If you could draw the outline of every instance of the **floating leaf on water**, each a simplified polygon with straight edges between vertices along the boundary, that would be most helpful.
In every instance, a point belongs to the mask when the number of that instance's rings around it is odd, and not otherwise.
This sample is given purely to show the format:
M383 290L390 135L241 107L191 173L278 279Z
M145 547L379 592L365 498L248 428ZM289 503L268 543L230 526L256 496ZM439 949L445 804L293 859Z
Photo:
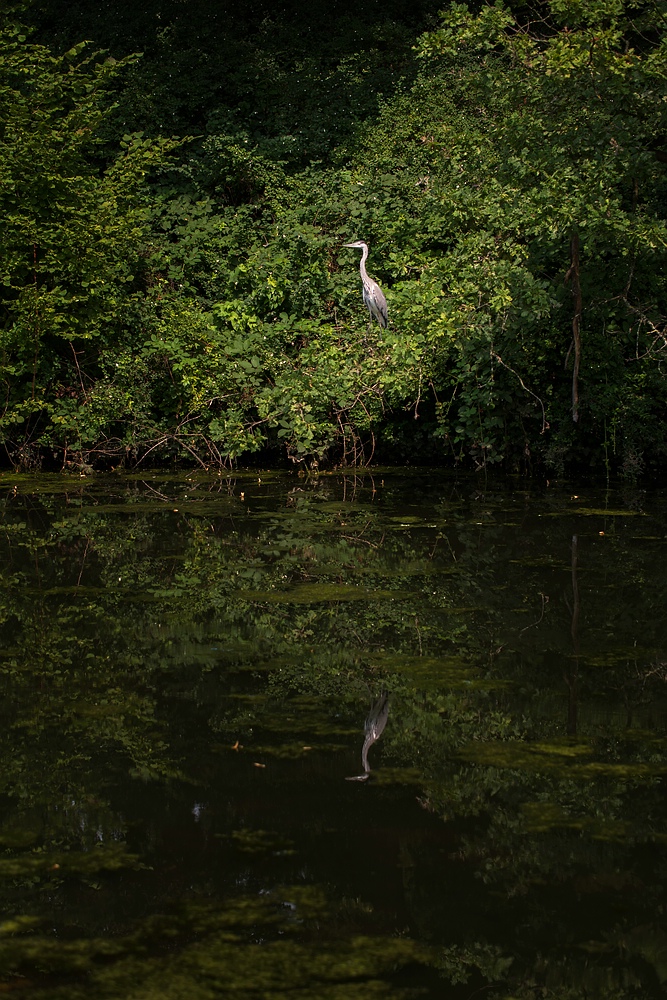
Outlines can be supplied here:
M374 656L373 661L385 668L398 672L407 677L422 690L430 690L435 688L491 690L506 686L507 682L497 679L485 679L462 657L454 655L450 657L422 657L411 655L389 654L382 656Z
M472 763L504 768L511 768L536 772L559 770L563 776L588 779L605 776L623 780L667 773L667 761L653 762L616 762L596 761L582 762L581 758L594 753L591 747L580 744L542 744L491 741L483 743L470 743L459 750L459 756Z
M343 584L305 584L286 591L258 591L246 590L238 591L237 597L242 600L257 602L303 604L340 601L354 601L403 600L414 595L407 591L379 590L371 590L366 588Z
M529 748L536 753L551 754L563 757L578 757L588 755L592 753L591 747L587 744L559 743L532 743Z
M410 767L382 767L380 768L373 768L370 775L372 784L385 786L396 785L420 785L423 780L423 775L418 768Z
M304 750L316 751L333 755L337 753L345 752L348 748L347 744L327 742L323 742L313 746L305 747L297 741L287 743L271 745L265 744L257 745L253 747L254 752L279 760L294 760L304 757ZM350 736L357 731L350 730Z
M545 512L542 516L547 517L556 517L571 516L572 514L588 516L605 517L605 516L620 517L629 517L646 516L643 512L634 510L594 508L580 508L565 509L558 511Z
M461 748L458 755L472 762L497 767L526 768L537 770L552 767L561 767L569 759L575 759L593 754L591 747L584 744L538 744L497 741L471 743Z

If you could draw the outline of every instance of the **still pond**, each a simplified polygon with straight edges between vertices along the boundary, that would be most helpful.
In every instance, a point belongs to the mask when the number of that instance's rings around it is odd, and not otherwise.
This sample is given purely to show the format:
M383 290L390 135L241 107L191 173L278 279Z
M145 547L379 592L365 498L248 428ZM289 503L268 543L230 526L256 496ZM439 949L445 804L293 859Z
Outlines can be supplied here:
M667 985L667 490L467 478L420 470L312 476L253 472L225 477L146 473L142 476L0 477L2 568L0 671L0 992L36 1000L365 1000L376 998L631 1000L664 996Z

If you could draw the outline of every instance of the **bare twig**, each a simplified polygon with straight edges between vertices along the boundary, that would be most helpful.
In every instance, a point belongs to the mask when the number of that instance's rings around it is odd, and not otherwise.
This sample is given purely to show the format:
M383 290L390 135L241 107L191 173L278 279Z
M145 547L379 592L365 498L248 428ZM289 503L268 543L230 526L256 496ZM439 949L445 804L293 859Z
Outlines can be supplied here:
M539 396L527 387L521 377L511 366L507 365L499 355L492 349L491 352L491 356L501 365L511 372L517 378L523 389L537 400L541 408L542 414L542 427L540 433L543 434L550 427L546 419L544 404Z
M82 373L79 365L77 353L72 342L70 340L70 345L73 355L77 371L79 378L81 388L84 401L87 402L88 398L83 381Z
M137 466L142 463L147 456L154 450L164 444L170 439L171 435L165 435L151 446L141 457L141 458L137 460L136 465Z

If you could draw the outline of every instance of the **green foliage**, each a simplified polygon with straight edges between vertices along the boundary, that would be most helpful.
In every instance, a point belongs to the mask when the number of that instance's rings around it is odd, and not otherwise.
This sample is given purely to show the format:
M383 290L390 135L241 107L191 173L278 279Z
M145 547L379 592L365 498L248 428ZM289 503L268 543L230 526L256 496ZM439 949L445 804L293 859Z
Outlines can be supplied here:
M49 454L84 462L180 457L219 466L259 453L309 464L398 455L514 468L588 466L632 475L666 461L665 329L667 69L662 10L654 5L554 0L535 18L504 4L448 7L434 28L428 4L408 15L399 4L385 4L381 20L343 4L329 36L315 40L295 24L291 9L265 21L244 4L211 34L207 13L187 24L176 5L136 14L122 28L88 13L92 36L112 45L115 57L93 53L79 41L62 56L9 25L2 36L3 124L0 166L8 231L0 255L4 289L0 337L6 401L0 433L19 461ZM340 246L357 237L371 245L369 269L387 292L391 328L383 341L366 327L354 255ZM78 28L53 0L58 29L33 13L42 36L65 48Z
M87 390L79 364L80 351L93 360L100 346L117 343L119 320L124 304L140 286L145 268L143 246L148 230L149 210L142 196L146 176L175 144L128 134L121 140L119 154L105 164L100 162L100 126L111 110L110 90L117 75L131 60L118 60L87 52L83 42L57 58L42 46L30 44L20 28L8 26L0 33L0 169L2 177L0 204L4 225L0 257L2 327L0 334L0 379L4 387L3 437L6 444L37 435L43 444L70 442L72 399L85 400ZM71 386L74 373L79 384Z
M399 158L413 193L413 211L395 221L387 240L422 253L421 271L447 292L446 316L453 335L440 341L437 387L455 402L442 408L441 428L454 447L468 450L480 465L517 453L519 443L551 460L560 448L595 461L595 441L606 424L616 427L618 451L628 457L647 424L634 419L627 408L638 375L655 409L645 414L651 427L666 395L660 360L665 303L661 275L665 263L664 168L651 147L664 132L664 103L655 99L664 92L666 67L662 42L629 49L629 36L636 26L621 6L610 11L590 10L589 22L567 19L556 5L552 14L562 30L525 30L508 10L497 4L476 15L456 5L443 17L443 27L420 38L417 55L428 68L409 96L386 106L383 125L366 147L369 174L387 169ZM575 442L568 416L571 375L561 373L571 340L572 306L564 286L571 275L571 239L575 232L580 240L583 338L582 385L584 416ZM660 431L651 438L655 458L662 459L664 439ZM655 16L649 9L642 15L646 31Z

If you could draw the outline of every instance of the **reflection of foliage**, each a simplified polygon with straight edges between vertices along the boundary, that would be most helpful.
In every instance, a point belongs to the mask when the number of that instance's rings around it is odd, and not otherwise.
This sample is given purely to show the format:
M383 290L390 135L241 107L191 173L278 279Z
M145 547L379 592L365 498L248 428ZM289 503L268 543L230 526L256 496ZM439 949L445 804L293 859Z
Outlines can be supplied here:
M238 851L252 855L260 855L270 852L295 853L292 849L292 842L281 838L270 832L261 830L244 830L233 831L232 838Z
M73 999L93 995L110 1000L133 997L137 1000L224 997L321 997L331 1000L353 997L401 995L389 989L387 978L397 967L427 958L428 950L405 938L384 939L358 933L325 945L313 933L318 921L331 912L330 904L319 890L292 886L258 899L242 898L228 902L224 908L190 903L173 915L149 919L130 936L113 940L95 939L65 942L34 935L14 937L0 946L1 966L15 970L36 965L43 971L63 975L92 970L84 985L34 991L31 996ZM168 947L166 956L154 953Z
M630 997L622 983L644 985L638 962L648 962L660 975L660 934L653 922L665 874L653 861L664 840L663 577L652 573L661 513L627 518L619 498L606 516L598 497L590 505L408 480L407 490L386 474L384 481L258 478L16 482L5 495L0 577L1 684L0 951L5 970L70 975L93 968L95 995L171 997L210 980L210 991L239 989L270 910L280 916L262 953L266 965L255 969L267 997L277 990L277 968L289 965L288 989L353 997L363 978L381 996L390 965L424 959L415 941L386 938L380 916L340 916L336 890L318 918L326 936L314 960L308 910L301 924L290 908L252 910L250 897L221 908L229 883L217 883L214 866L261 891L304 878L308 885L341 883L340 893L364 898L344 866L320 874L329 854L317 844L330 828L338 837L354 808L406 813L406 833L400 832L401 886L410 915L410 937L430 944L435 966L453 983L506 983L521 998L553 980L566 990ZM212 852L201 875L180 877L187 864L161 834L185 799ZM367 786L350 786L370 699L388 690L393 704ZM78 893L100 894L100 901L119 898L119 879L136 880L107 937L99 925L102 903ZM59 900L67 946L43 932L47 898ZM169 918L174 901L194 894L210 901L205 918L195 908ZM572 574L578 572L582 619L573 653ZM256 913L239 931L239 906ZM594 986L593 961L611 993ZM579 531L578 563L572 557L571 534ZM166 966L157 955L172 941Z

